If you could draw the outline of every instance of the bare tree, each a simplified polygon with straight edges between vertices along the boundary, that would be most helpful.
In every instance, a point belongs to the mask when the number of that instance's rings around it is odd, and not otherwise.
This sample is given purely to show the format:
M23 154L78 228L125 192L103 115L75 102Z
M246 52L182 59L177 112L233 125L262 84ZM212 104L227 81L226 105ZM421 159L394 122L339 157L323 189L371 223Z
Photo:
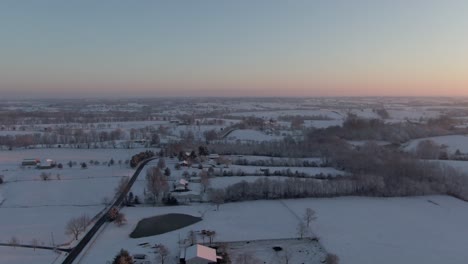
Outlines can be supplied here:
M197 238L195 232L192 230L190 230L187 235L187 241L189 242L190 246L191 246L197 243Z
M15 249L19 244L19 240L16 236L12 236L9 241L8 244L14 247Z
M300 222L297 227L297 233L301 239L305 236L307 235L308 231L308 229L306 225L302 222Z
M217 208L216 210L219 210L219 206L225 202L225 191L222 189L210 189L209 196L210 201L214 204L215 204Z
M421 140L417 145L415 151L415 153L419 158L424 159L437 159L442 149L442 147L437 144L433 141L429 140Z
M133 264L133 258L129 253L129 252L123 249L122 248L118 254L117 254L112 263L113 264Z
M107 219L108 217L109 221L113 221L117 218L119 213L119 209L117 207L113 207L108 211L107 215Z
M159 256L159 262L162 264L164 264L165 260L166 260L170 253L168 248L162 244L157 244L156 247L156 252Z
M201 236L203 240L203 244L205 241L205 237L208 237L209 239L209 243L212 244L213 240L216 235L216 232L213 230L201 230L200 232L200 236Z
M200 183L203 189L203 193L205 193L207 189L210 185L210 178L207 172L203 170L199 173L200 181Z
M160 157L157 164L157 169L158 167L161 171L162 170L166 167L166 163L164 158Z
M151 167L147 172L146 179L146 185L148 190L153 196L153 201L155 205L157 201L158 201L161 194L163 194L169 190L169 187L167 182L163 176L159 168L155 167Z
M127 220L124 213L119 212L116 217L115 220L115 224L116 222L117 226L121 226L127 223Z
M84 214L83 214L77 219L79 219L82 229L82 231L84 231L91 221L90 217L88 215Z
M325 261L326 264L338 264L339 262L339 258L338 256L334 254L328 253Z
M81 225L78 218L73 218L71 219L70 219L66 226L66 234L69 235L73 235L76 241L77 239L78 241L78 236L81 234L82 230Z
M68 235L73 235L73 236L77 241L80 234L85 231L86 228L90 221L88 216L84 215L82 215L82 216L70 219L67 224L66 227L65 233Z
M31 247L32 245L35 252L36 249L39 245L39 241L35 238L31 240Z
M44 181L50 180L51 176L51 174L49 173L43 172L40 174L40 178Z
M210 245L211 245L213 241L215 236L216 236L216 232L213 230L206 230L206 235L208 236Z
M314 210L310 208L306 208L303 218L306 223L307 227L309 227L310 223L315 220L317 219L316 214Z

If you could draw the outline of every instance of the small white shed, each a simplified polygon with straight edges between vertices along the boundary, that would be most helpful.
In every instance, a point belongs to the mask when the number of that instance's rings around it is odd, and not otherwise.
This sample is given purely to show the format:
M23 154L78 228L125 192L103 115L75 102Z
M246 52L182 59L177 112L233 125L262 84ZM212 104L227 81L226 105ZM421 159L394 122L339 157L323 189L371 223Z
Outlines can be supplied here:
M197 244L192 246L185 249L185 253L183 259L185 259L185 263L188 264L206 264L217 263L217 259L216 250L212 248Z

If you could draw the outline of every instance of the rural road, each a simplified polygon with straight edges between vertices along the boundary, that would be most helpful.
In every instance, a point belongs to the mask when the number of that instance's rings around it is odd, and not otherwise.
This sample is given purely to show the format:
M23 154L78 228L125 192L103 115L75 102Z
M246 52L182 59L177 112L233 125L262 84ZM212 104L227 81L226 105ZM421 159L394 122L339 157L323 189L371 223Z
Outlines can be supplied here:
M98 219L94 225L86 234L80 241L70 252L62 263L63 264L72 264L91 240L93 237L102 226L104 224L107 222L107 217L109 210L114 207L120 207L125 197L135 182L141 171L142 171L146 164L153 160L158 159L157 157L153 157L143 161L139 163L133 175L129 181L127 186L123 192L118 196L114 202L104 214Z

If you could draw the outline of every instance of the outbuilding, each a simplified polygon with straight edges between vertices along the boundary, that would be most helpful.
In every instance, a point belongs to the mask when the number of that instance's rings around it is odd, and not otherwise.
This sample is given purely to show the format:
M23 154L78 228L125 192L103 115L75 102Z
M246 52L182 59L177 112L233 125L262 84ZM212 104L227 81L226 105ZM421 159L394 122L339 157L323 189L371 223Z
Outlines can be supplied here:
M197 244L187 248L186 248L184 252L183 250L180 259L181 259L180 263L191 264L208 264L217 263L218 258L216 254L216 250L212 248Z

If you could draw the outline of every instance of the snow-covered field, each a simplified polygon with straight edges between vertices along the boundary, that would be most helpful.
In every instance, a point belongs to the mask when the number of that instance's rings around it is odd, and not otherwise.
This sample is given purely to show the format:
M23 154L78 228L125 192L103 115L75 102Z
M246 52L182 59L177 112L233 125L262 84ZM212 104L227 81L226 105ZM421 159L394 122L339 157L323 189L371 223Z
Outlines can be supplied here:
M424 140L430 140L440 145L447 146L447 148L448 152L452 154L456 152L456 150L460 150L463 153L468 153L468 135L452 135L448 136L444 136L424 138L411 141L406 144L405 149L406 151L410 151L415 150L419 142L423 141Z
M285 239L283 240L271 240L257 241L235 242L227 244L228 252L230 258L233 263L238 263L236 261L238 257L247 254L252 256L262 263L280 264L285 263L322 263L326 257L326 254L319 243L308 239ZM280 247L282 251L275 252L272 247Z
M31 249L25 248L21 248L1 247L0 245L0 263L9 264L24 264L28 263L43 264L50 264L55 262L60 255L50 250L42 250L36 249L35 251Z
M265 118L272 118L276 119L281 116L294 116L296 115L308 117L313 116L322 116L326 117L330 119L342 119L345 115L338 111L330 109L312 109L308 110L286 110L264 111L243 112L233 113L232 116L247 117L251 116Z
M39 148L35 149L15 149L11 151L3 150L5 151L0 151L0 163L3 169L5 165L17 167L20 165L22 160L28 158L37 158L43 160L50 158L65 165L68 161L84 162L88 162L91 160L97 160L101 162L108 161L112 158L116 161L130 159L132 155L141 152L137 149L75 149L53 148Z
M20 208L6 208L0 207L0 241L7 243L14 235L21 243L30 244L33 239L37 239L40 245L51 246L53 236L55 244L61 244L69 242L73 239L65 233L65 228L67 223L71 218L78 217L85 214L92 218L104 208L104 206L44 206L42 207ZM2 262L0 257L0 264Z
M122 248L128 249L132 254L141 253L153 255L152 250L138 246L138 244L147 242L151 244L162 243L166 245L171 252L172 262L167 263L174 264L174 257L178 255L178 238L185 239L189 230L215 230L217 234L214 241L238 241L262 239L274 239L296 237L295 232L298 220L280 202L259 201L253 202L226 204L221 206L219 211L215 211L213 206L205 204L187 206L165 207L148 207L126 208L122 211L127 215L128 224L121 227L118 227L112 223L107 225L105 231L98 237L93 246L80 263L104 263L109 260ZM128 236L139 221L144 218L156 215L171 213L182 213L199 216L201 211L206 211L204 218L201 222L181 229L164 234L145 238L133 239Z
M11 207L28 207L69 205L78 206L102 205L104 196L110 199L114 196L114 189L118 183L121 177L110 177L108 178L100 178L60 180L12 182L5 185L2 189L5 200L0 209Z
M372 263L391 264L397 263L454 264L464 263L468 256L465 246L468 242L468 232L465 227L468 220L468 204L455 198L444 196L428 196L426 197L398 198L377 198L349 197L318 199L299 199L279 201L259 201L236 203L221 205L220 211L214 211L213 206L200 204L192 206L125 208L124 212L128 219L128 224L120 228L112 224L107 225L105 231L98 237L91 250L87 253L80 263L103 263L111 258L122 248L126 248L132 253L143 253L153 256L151 249L140 247L139 243L147 242L151 244L162 243L170 248L173 261L178 251L177 240L185 238L189 230L215 230L217 234L214 241L238 241L297 237L296 228L306 208L311 208L316 211L317 219L311 226L314 233L319 236L327 251L337 254L343 263L352 264ZM170 213L184 213L198 216L199 212L208 210L201 222L169 233L146 238L132 239L128 236L140 219L155 215Z
M232 165L228 168L223 170L231 170L234 172L240 170L248 174L253 174L264 173L260 170L265 169L269 169L271 175L276 171L285 171L289 170L293 173L297 172L301 173L305 173L312 176L319 174L330 175L334 176L346 174L344 172L330 167L279 167L257 166L250 166Z
M464 173L468 175L468 161L447 160L438 160L434 162L442 163L444 164L452 167L459 171Z
M15 235L21 242L29 244L34 238L49 246L53 235L55 244L62 244L70 241L70 236L65 235L65 226L70 219L85 214L92 218L106 207L103 203L105 196L109 201L114 197L115 189L121 177L130 175L134 172L124 164L118 165L118 160L129 159L133 151L119 149L111 150L93 149L89 150L75 149L28 149L24 150L0 151L0 175L4 175L5 184L0 185L0 242L8 242ZM50 158L64 164L63 170L57 168L42 170L31 168L23 168L19 165L24 158L36 158L43 159ZM102 163L110 160L112 157L117 162L113 166L91 165L89 160L98 160ZM69 161L88 163L88 169L81 169L78 164L70 168L65 164ZM40 178L40 173L50 173L50 180L44 181ZM50 254L45 257L50 258Z
M468 216L468 204L455 198L444 196L429 196L427 197L397 198L369 198L347 197L328 199L312 199L290 200L284 201L295 213L300 214L308 207L313 208L317 213L318 220L313 225L313 229L320 238L327 250L336 254L340 257L341 263L352 264L372 263L389 264L399 263L404 264L418 263L433 264L438 264L442 263L451 264L465 263L468 256L465 246L468 242L468 231L465 227Z
M281 136L269 135L257 130L246 129L244 130L236 130L229 134L227 138L228 140L232 140L234 141L238 140L243 141L253 141L258 142L267 141L280 140L284 138Z

